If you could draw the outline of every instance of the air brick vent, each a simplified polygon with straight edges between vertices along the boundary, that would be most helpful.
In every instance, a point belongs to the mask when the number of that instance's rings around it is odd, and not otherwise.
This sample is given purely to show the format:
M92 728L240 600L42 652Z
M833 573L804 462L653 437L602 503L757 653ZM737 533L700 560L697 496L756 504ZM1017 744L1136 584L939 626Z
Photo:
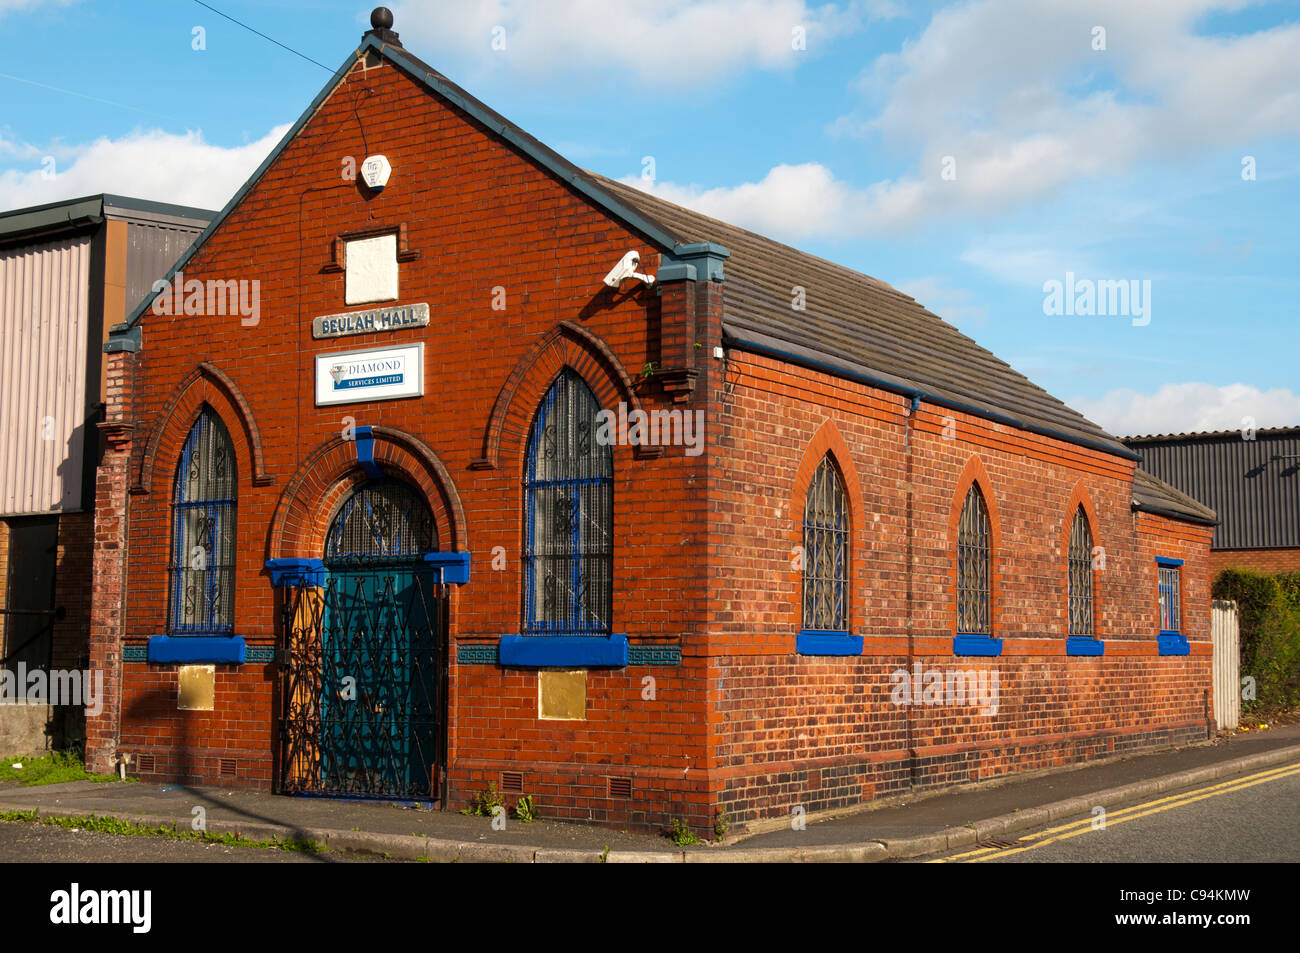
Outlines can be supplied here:
M632 779L624 777L608 777L608 796L612 798L627 799L632 797Z
M237 771L237 764L236 759L219 759L219 776L225 778L232 778L236 777Z
M502 772L501 777L501 790L506 793L522 793L524 789L523 782L523 776L521 772Z
M141 755L136 758L137 773L153 773L155 770L155 756L151 755Z

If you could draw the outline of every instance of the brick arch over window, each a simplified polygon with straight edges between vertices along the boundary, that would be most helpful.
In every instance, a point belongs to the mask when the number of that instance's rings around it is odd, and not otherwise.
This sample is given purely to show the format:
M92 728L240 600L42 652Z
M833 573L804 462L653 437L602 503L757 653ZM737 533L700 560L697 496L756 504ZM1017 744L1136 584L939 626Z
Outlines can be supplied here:
M520 359L502 387L495 402L484 437L483 456L470 463L472 469L497 469L504 453L507 458L521 460L532 422L544 396L562 369L567 366L574 370L591 388L603 408L615 409L620 401L626 402L629 412L643 409L631 379L622 364L604 342L576 323L565 320L544 334L529 352ZM662 446L639 446L632 449L636 457L658 457L664 452Z
M1073 488L1064 511L1060 540L1060 556L1066 596L1066 632L1069 626L1068 610L1069 578L1069 554L1071 534L1076 513L1081 507L1086 518L1094 547L1104 547L1095 506L1083 482L1079 481ZM1093 637L1101 639L1103 635L1102 617L1099 611L1101 573L1096 569L1092 569Z
M351 491L369 479L358 462L356 443L338 436L320 445L305 459L283 490L273 517L267 544L267 558L319 558L334 514ZM425 496L435 519L439 546L442 551L468 552L467 524L462 504L448 470L434 452L416 437L395 429L375 425L372 429L374 462L387 472L413 485Z
M857 533L863 525L863 507L861 497L861 485L849 447L833 421L827 419L821 425L807 445L795 475L791 493L790 528L790 548L803 545L803 522L809 487L823 459L828 455L838 470L848 503L849 588L848 625L851 632L856 620L861 620L860 589L856 579L858 559ZM796 572L796 585L791 594L792 624L797 628L802 625L802 576Z
M155 473L161 473L164 485L169 486L177 457L203 405L207 404L221 417L231 436L237 460L251 461L251 483L256 486L269 485L274 481L265 468L261 435L250 407L237 386L228 376L213 364L206 362L198 365L175 390L152 427L136 465L137 478L131 489L133 493L150 494Z
M992 635L996 638L1000 633L1000 593L1004 577L1002 569L1000 520L997 501L989 475L978 456L971 455L957 479L948 520L948 552L951 560L950 583L947 595L952 632L957 635L958 536L961 517L968 493L973 485L978 486L984 502L989 522L989 566L990 572L989 623Z

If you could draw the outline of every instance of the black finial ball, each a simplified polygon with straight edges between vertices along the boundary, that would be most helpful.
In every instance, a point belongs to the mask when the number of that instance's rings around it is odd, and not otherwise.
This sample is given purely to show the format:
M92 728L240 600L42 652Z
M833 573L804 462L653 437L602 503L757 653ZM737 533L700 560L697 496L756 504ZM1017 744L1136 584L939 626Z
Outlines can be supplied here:
M372 27L376 29L391 29L394 22L393 13L386 7L381 6L374 9L370 16L370 22Z

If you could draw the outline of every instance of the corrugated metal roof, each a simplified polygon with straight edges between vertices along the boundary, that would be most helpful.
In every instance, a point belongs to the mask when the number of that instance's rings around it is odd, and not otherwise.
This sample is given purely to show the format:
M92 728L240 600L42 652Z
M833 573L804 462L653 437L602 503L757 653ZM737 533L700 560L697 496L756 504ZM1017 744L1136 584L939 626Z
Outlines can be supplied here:
M1187 494L1212 506L1220 519L1211 544L1215 549L1281 548L1300 547L1300 426L1256 431L1254 440L1245 440L1239 430L1176 438L1131 438L1131 446L1143 455L1143 468Z
M106 217L178 225L203 227L216 215L214 211L106 193L0 212L0 243L31 242L42 236L51 238L58 234L97 225Z
M1193 438L1242 437L1246 432L1244 428L1240 430L1225 430L1127 436L1119 438L1127 445L1144 444L1158 442L1181 441ZM1257 437L1262 435L1273 436L1289 434L1300 434L1300 425L1274 428L1255 428L1254 433Z

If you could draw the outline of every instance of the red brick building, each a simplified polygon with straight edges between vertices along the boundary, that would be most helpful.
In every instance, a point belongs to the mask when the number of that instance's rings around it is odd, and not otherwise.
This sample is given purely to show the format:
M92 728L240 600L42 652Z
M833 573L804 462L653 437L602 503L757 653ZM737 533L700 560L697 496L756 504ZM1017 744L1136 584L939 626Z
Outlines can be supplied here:
M382 19L179 268L174 284L113 333L108 350L109 407L96 522L94 664L106 669L111 703L89 725L91 761L101 769L123 757L139 777L433 800L458 808L490 784L533 796L542 815L654 829L677 816L706 831L721 812L741 824L856 804L891 794L1205 738L1211 730L1208 549L1213 513L1135 469L1135 454L889 285L578 169L410 55ZM210 283L255 282L260 307L213 313Z

